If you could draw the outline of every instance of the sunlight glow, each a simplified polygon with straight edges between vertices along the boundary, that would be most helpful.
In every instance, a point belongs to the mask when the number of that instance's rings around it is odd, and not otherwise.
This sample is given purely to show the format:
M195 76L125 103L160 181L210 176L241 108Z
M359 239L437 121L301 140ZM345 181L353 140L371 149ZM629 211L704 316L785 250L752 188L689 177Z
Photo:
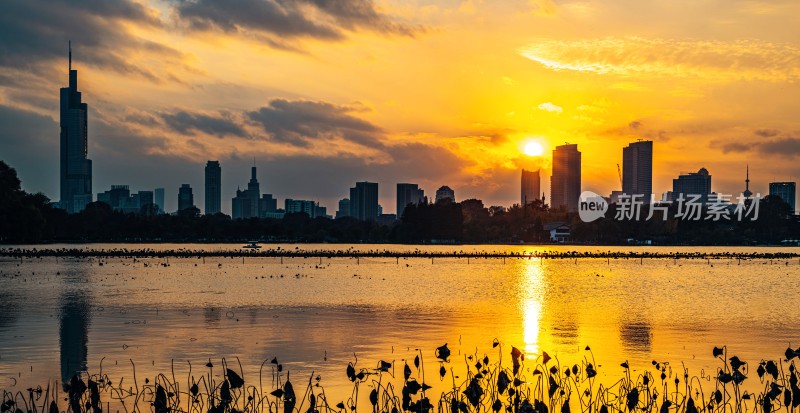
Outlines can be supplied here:
M527 143L524 148L524 153L529 156L541 156L543 153L543 148L541 144L537 142L533 141Z

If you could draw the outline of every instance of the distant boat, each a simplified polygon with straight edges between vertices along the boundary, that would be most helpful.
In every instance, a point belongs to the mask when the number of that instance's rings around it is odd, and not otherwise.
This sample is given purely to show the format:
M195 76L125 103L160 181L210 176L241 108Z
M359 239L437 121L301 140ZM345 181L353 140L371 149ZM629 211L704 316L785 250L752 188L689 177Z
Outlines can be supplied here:
M261 247L262 246L258 244L258 241L249 241L248 240L247 245L242 246L241 248L252 249L260 249Z

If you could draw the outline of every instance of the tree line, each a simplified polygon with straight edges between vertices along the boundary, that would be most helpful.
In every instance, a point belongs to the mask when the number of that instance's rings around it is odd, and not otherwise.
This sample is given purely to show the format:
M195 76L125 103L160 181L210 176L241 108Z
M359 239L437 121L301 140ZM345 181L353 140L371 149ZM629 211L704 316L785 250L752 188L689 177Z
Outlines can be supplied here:
M312 218L303 213L287 214L283 219L255 218L233 220L226 214L202 215L196 207L170 215L157 213L153 206L143 208L139 214L123 213L102 202L92 202L80 213L72 214L55 207L45 195L25 193L14 169L0 160L0 243L85 242L236 242L258 240L270 242L349 243L551 243L548 224L563 223L570 228L570 242L615 245L651 240L656 244L719 245L777 244L786 239L800 239L800 224L785 202L775 196L761 199L759 218L755 221L690 221L673 218L663 220L658 216L648 221L621 221L614 219L616 206L612 205L606 217L590 223L581 222L576 214L548 207L543 198L525 206L485 206L481 200L469 199L458 203L447 200L436 203L425 202L407 206L401 219L390 225L347 217L338 219Z

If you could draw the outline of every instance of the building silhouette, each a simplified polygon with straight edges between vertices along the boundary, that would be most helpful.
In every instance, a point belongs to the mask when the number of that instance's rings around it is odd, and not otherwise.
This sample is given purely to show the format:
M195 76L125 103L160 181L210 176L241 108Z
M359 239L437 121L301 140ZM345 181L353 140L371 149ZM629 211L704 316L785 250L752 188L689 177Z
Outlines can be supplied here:
M194 201L192 187L188 184L182 184L179 189L178 198L178 211L182 211L194 207Z
M160 213L164 213L165 211L165 203L164 205L165 197L165 189L163 188L156 188L154 191L154 202L158 209L159 214Z
M259 202L258 207L258 216L262 218L268 217L272 214L278 211L277 204L277 199L271 194L263 194Z
M552 208L557 208L564 207L568 211L573 212L577 210L579 197L581 192L581 152L578 151L577 144L567 144L556 147L553 151L551 186L551 195L550 199Z
M790 210L793 215L796 211L796 202L795 204L796 196L796 182L770 182L769 185L769 196L777 196L779 197L790 206Z
M447 186L442 186L436 191L435 198L436 203L442 202L448 199L452 202L456 201L454 190Z
M221 212L221 168L218 161L208 161L205 170L205 214L209 215Z
M684 200L690 200L689 195L700 195L699 202L706 203L711 192L711 176L706 168L702 168L697 172L683 173L677 178L673 179L673 189L670 195L671 201L677 201L682 194Z
M237 188L236 195L232 200L232 219L241 219L254 218L259 216L260 185L257 179L257 169L254 165L251 169L251 177L246 190L241 190Z
M318 202L307 200L296 200L287 198L285 201L285 213L306 213L310 218L327 217L327 212L326 207L321 207Z
M152 213L148 210L143 210L143 208L154 204L154 191L139 191L136 193L131 193L128 185L112 185L110 190L97 194L97 201L107 203L112 209L126 213L138 214L143 212Z
M540 178L540 170L530 171L523 169L521 172L521 201L520 205L524 206L533 202L538 199L541 199Z
M379 215L378 200L378 183L366 182L357 182L355 187L350 188L350 216L360 220L376 220Z
M342 218L350 216L350 199L346 198L342 198L338 203L338 209L335 216L336 219Z
M422 202L424 198L424 191L419 188L417 184L405 183L397 183L397 197L396 201L397 203L396 216L398 219L402 218L404 210L409 204L418 204Z
M653 153L653 142L640 140L632 143L623 148L622 187L622 192L627 195L642 195L641 199L645 202L649 203L652 195L652 175Z
M82 211L92 200L92 162L88 157L88 139L87 116L88 108L87 104L82 102L81 92L78 91L77 76L77 70L72 70L72 56L70 43L69 54L69 86L60 90L60 207L70 213L76 213Z

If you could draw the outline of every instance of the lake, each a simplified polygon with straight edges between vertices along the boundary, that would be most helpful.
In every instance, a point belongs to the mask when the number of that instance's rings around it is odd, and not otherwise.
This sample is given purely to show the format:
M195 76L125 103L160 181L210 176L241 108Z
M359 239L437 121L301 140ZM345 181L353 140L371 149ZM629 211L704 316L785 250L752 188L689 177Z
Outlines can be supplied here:
M754 364L761 359L780 358L787 346L800 346L800 312L794 310L799 291L799 260L546 259L306 258L75 259L47 257L39 259L0 259L0 389L15 391L60 380L78 370L101 371L113 379L131 380L134 367L139 379L172 372L185 384L191 362L192 374L203 375L205 363L226 358L229 365L241 365L245 380L255 381L264 362L276 357L294 381L307 382L312 374L319 375L332 405L347 397L352 386L344 372L348 363L357 361L357 367L375 367L380 360L395 362L395 369L421 352L429 385L446 390L449 381L440 381L433 350L447 342L454 374L466 370L465 355L498 355L492 340L502 342L505 354L515 345L531 359L545 351L566 366L593 358L600 367L598 377L613 382L622 372L619 363L627 360L636 371L651 367L651 360L668 361L674 369L685 365L693 375L711 374L722 364L711 356L713 346L727 345L728 352ZM800 248L713 248L529 246L400 246L354 245L354 249L493 251L613 251L800 252ZM89 245L85 248L234 249L240 245ZM342 249L350 246L310 245L282 245L287 249Z

